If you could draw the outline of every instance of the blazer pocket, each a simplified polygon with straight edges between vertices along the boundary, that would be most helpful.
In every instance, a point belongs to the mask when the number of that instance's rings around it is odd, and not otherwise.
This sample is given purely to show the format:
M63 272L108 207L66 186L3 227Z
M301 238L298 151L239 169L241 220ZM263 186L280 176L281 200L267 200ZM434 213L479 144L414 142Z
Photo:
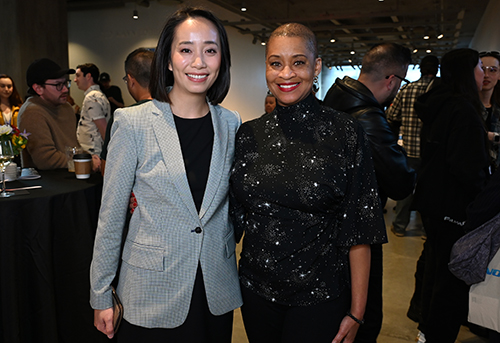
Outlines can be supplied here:
M128 264L139 268L156 271L164 271L164 249L160 247L149 246L136 243L135 242L127 241L124 247L122 256L122 260Z
M235 252L236 244L233 230L231 230L225 237L224 239L226 251L226 258L230 258L231 256L235 254Z

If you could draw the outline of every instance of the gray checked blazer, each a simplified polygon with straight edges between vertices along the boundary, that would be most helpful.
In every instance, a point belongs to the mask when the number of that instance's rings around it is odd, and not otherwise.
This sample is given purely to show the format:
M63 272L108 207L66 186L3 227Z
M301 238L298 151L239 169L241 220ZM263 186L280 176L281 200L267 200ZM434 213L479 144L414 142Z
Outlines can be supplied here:
M117 291L124 305L124 318L132 324L148 328L173 328L181 325L187 317L198 264L201 265L209 308L214 315L222 315L242 305L236 264L234 232L228 216L228 194L230 170L233 161L235 134L241 122L238 113L227 110L219 106L210 106L214 130L214 142L208 180L200 212L196 210L187 179L179 140L169 104L154 100L138 106L116 110L106 167L102 200L91 268L91 306L95 309L105 309L112 306L111 285L119 262L122 234L131 191L136 195L138 205L132 216L122 255L122 263Z

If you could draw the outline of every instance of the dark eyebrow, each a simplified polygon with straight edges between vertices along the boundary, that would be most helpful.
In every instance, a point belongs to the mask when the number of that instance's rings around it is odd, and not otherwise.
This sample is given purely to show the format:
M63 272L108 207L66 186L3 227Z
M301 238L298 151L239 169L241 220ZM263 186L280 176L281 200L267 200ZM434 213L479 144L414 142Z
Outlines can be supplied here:
M183 44L187 45L191 45L195 44L191 41L182 41L177 44L179 45L183 45ZM207 45L212 44L216 45L218 46L217 42L211 41L204 41L203 43Z
M307 58L307 56L303 54L297 54L292 56L294 58L300 57L304 57ZM274 57L277 58L281 58L281 55L270 55L268 58Z

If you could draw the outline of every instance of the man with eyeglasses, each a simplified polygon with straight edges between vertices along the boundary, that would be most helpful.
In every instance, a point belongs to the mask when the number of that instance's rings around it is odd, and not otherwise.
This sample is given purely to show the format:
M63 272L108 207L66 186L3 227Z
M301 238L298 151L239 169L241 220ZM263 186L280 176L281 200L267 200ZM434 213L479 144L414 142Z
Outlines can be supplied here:
M479 94L483 107L483 118L485 121L488 131L488 137L491 142L490 149L490 155L497 167L500 166L500 102L500 85L498 82L500 79L500 53L497 51L480 52L479 55L483 64L484 78L483 87Z
M62 168L67 168L67 158L64 147L78 147L79 143L76 137L76 118L73 109L68 101L70 81L68 81L68 74L76 73L74 69L63 69L55 62L47 58L43 58L35 61L28 67L26 77L29 88L28 92L30 96L21 108L18 117L19 127L21 131L27 130L30 134L26 149L22 150L22 164L24 168L31 167L43 170Z
M361 72L357 81L347 76L342 79L337 79L326 95L323 105L348 113L358 120L364 129L370 142L375 171L379 189L379 195L384 206L388 196L395 200L403 199L413 191L415 179L415 171L408 166L405 152L403 148L397 144L398 137L392 132L385 115L384 107L389 106L399 90L402 81L408 82L405 78L408 67L411 62L411 54L408 48L393 43L382 43L371 48L363 58ZM370 284L364 318L365 322L359 329L354 343L376 343L382 324L382 245L371 245Z
M78 65L76 71L74 81L77 85L79 89L83 90L85 96L82 107L81 114L77 129L77 137L83 149L92 155L93 168L94 172L100 170L101 161L100 156L105 135L107 123L111 114L111 109L110 104L107 98L101 90L98 81L100 72L98 68L95 64L87 63L86 64Z

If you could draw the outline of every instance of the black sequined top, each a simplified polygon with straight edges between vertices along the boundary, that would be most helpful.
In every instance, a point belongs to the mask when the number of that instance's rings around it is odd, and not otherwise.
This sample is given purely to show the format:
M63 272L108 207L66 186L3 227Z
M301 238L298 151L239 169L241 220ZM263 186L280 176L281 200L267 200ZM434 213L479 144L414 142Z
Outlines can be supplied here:
M348 263L349 247L358 244L386 243L387 239L368 142L360 125L348 115L320 105L312 95L299 103L288 107L277 106L273 112L243 124L237 134L234 166L231 177L231 213L236 231L243 229L245 233L240 263L240 279L243 285L266 299L282 304L298 306L307 306L335 299L350 283Z

